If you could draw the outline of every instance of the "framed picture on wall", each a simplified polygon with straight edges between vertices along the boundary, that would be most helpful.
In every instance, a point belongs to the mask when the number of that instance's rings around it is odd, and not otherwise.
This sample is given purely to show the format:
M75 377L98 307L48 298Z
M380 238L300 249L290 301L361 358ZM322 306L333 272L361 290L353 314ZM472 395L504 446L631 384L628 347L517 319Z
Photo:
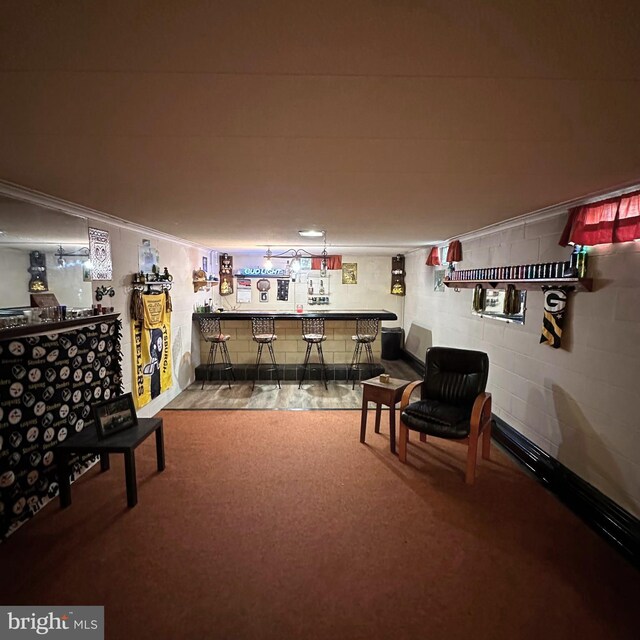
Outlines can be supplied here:
M357 263L342 263L342 284L357 284Z
M434 292L444 292L445 288L444 282L446 271L445 269L434 269Z
M208 271L208 258L205 256L203 256L202 259L202 269L206 274Z

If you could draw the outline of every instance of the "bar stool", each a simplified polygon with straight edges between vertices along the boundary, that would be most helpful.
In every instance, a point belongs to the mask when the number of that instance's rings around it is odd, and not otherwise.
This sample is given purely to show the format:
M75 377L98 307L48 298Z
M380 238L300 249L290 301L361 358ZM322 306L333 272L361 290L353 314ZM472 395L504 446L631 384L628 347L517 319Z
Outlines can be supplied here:
M355 388L355 369L360 370L361 367L360 360L364 346L368 366L370 367L370 376L373 377L374 361L371 345L375 340L377 336L379 328L379 319L375 318L370 319L360 318L356 318L356 335L352 336L352 340L356 342L350 368L347 378L347 382L351 373L353 376L352 390Z
M326 336L324 330L324 318L302 318L302 339L307 343L305 356L304 360L302 377L299 384L299 390L304 381L306 374L313 345L316 344L319 362L321 366L321 376L324 382L325 389L328 391L326 366L322 349L322 342L326 340Z
M275 358L273 348L273 341L277 339L275 332L275 318L251 317L253 339L258 345L256 364L253 380L252 391L255 387L255 382L258 375L263 348L265 344L267 345L273 366L276 373L277 387L281 388L277 364Z
M209 381L210 372L214 368L218 349L219 347L223 367L229 388L231 388L231 378L235 381L235 377L226 342L230 339L230 335L224 335L221 330L220 318L199 318L199 327L203 340L210 343L210 347L206 365L206 377L203 381L201 389L204 389L205 382Z

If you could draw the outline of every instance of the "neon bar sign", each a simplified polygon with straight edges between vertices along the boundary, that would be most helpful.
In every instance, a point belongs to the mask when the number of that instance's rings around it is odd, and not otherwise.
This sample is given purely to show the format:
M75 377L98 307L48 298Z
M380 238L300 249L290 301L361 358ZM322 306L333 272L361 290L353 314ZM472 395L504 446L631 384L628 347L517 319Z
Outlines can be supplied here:
M288 277L285 270L280 268L247 267L245 267L240 269L236 275L243 277Z

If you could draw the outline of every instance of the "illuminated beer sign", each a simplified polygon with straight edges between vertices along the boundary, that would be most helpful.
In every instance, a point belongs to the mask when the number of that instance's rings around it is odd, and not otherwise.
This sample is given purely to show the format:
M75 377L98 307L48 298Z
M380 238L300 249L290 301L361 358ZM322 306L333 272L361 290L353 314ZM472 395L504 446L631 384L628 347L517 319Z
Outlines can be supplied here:
M277 268L251 267L244 267L239 270L236 275L242 277L267 277L276 278L289 277L285 269Z

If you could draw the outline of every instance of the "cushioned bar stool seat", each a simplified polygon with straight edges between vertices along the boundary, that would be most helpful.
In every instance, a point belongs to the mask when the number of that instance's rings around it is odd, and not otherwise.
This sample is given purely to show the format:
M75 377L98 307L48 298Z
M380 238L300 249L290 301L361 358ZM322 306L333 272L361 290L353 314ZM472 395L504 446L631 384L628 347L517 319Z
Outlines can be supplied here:
M305 356L303 366L303 371L299 386L300 389L305 378L313 345L316 345L319 363L321 367L321 375L324 382L325 389L328 389L326 366L322 349L322 342L326 340L326 336L324 332L324 318L302 318L302 339L307 343Z
M267 346L275 374L278 388L281 388L278 368L273 349L273 343L277 338L275 331L275 318L251 317L253 340L258 344L256 363L253 379L252 390L255 388L255 381L259 374L259 370L261 363L262 352L265 345Z
M361 368L361 358L363 348L365 353L370 372L372 378L375 365L371 345L377 337L379 329L379 319L372 319L356 318L356 335L351 336L355 344L351 363L347 377L347 383L350 376L353 376L352 390L355 388L356 376L356 371L360 372Z
M203 389L205 384L209 379L211 373L215 366L216 357L218 350L220 350L221 360L229 388L231 388L231 380L235 381L235 377L226 342L230 339L230 335L222 334L220 318L199 318L199 328L203 339L210 344L209 352L206 365L206 375L203 381L201 389Z

